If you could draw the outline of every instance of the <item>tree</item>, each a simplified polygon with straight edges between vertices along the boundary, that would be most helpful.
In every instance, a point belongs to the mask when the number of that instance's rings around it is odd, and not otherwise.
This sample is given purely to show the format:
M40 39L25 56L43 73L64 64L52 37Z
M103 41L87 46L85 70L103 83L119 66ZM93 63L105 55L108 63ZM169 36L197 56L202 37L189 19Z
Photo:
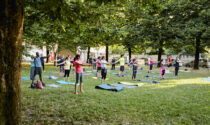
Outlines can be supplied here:
M0 120L0 124L3 125L19 125L21 122L21 99L20 86L21 80L20 82L21 69L22 43L23 21L23 12L24 14L23 8L24 4L23 0L2 0L0 3L0 14L1 18L0 23L0 33L1 31L0 40L0 64L1 62L0 69Z
M184 1L173 2L170 7L172 13L171 13L174 18L173 19L174 25L173 27L180 30L180 33L184 34L184 37L181 38L184 40L184 45L191 46L191 50L194 50L195 59L194 62L194 69L199 69L199 61L200 53L207 51L205 49L205 48L210 46L210 34L209 36L210 30L210 24L209 19L210 21L209 9L210 1L206 0L196 1L198 0L194 0L186 1L188 0Z

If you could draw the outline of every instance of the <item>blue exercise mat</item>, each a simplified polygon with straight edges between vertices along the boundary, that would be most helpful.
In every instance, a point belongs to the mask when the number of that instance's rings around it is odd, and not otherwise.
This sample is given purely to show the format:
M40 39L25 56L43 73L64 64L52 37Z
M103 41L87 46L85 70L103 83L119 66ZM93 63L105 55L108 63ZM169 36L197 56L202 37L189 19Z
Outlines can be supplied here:
M72 83L64 81L55 81L60 84L71 85L75 85L75 83ZM78 83L78 85L79 85L79 84Z
M56 87L54 88L60 87L61 87L61 86L54 84L50 84L45 86L52 87Z
M121 87L112 87L106 84L103 84L95 86L96 90L97 89L109 90L119 92L123 90L123 88Z
M210 82L210 78L203 78L203 81L208 82Z
M131 86L120 84L109 84L116 87L121 87L124 88L122 87L129 88L136 88L138 86Z
M148 78L150 76L148 75L144 76L144 77Z
M21 77L22 82L23 81L26 80L30 80L30 78L28 77Z

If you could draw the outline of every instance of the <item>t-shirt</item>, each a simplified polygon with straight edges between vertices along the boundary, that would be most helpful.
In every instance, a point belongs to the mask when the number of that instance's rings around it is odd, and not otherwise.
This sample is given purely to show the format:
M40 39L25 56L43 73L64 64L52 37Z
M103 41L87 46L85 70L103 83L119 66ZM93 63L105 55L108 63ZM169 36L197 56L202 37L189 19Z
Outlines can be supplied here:
M179 68L179 62L177 61L175 61L175 67L178 68Z
M61 59L58 61L58 65L62 66L63 66L65 65L60 63L62 63L66 60L62 59ZM61 64L62 65L60 65L60 64Z
M35 66L33 61L31 61L31 67L34 67Z
M41 57L36 57L34 60L35 67L42 67L41 61Z
M108 65L104 64L108 62L105 60L101 60L101 65L102 69L106 69L108 67L106 66Z
M97 63L97 67L101 67L101 62L98 58Z
M154 64L153 63L153 60L150 60L150 65Z
M71 65L70 61L65 61L65 65L64 69L66 70L70 70L70 65Z
M76 60L75 63L75 67L76 73L83 73L83 69L82 65L76 64L78 63L82 63L83 65L84 62L80 60Z
M171 63L171 57L168 57L168 63Z
M123 57L119 59L120 63L120 66L124 66L125 64L125 59Z

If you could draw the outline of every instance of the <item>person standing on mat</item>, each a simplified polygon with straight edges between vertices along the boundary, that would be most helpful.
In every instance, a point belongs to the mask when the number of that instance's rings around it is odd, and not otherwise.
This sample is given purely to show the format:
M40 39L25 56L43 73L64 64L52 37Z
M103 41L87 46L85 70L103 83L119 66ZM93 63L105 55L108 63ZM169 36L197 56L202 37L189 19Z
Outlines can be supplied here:
M60 60L54 60L57 62L57 66L60 67L60 73L59 73L61 78L62 74L63 72L64 74L64 60L65 60L63 55L63 58L58 59Z
M49 57L45 56L45 58L42 53L41 56L42 57L40 57L42 65L43 70L45 73L45 68L44 59Z
M113 56L112 61L112 66L111 70L115 70L115 62L116 60Z
M165 73L165 67L163 63L163 59L161 59L160 64L161 67L160 72L160 78L163 79L165 79L163 77Z
M64 62L59 65L63 65L64 63L64 81L66 81L66 76L67 78L68 83L69 81L69 76L71 68L71 62L70 57L66 57Z
M149 73L152 73L153 65L154 63L152 58L150 56L149 60L149 64L150 68Z
M175 61L175 76L178 76L179 66L180 61L178 57L177 57Z
M93 70L96 70L96 60L97 59L93 58Z
M97 60L97 77L100 78L101 78L101 57L99 56Z
M75 67L76 75L75 90L75 94L78 94L77 89L77 85L80 80L80 92L83 93L84 93L82 86L84 85L82 85L83 81L83 67L81 66L85 65L89 65L90 64L84 63L81 59L80 61L80 56L78 53L75 58L76 59L75 62Z
M131 61L132 63L133 69L132 80L136 81L134 80L136 80L136 76L138 69L138 63L136 58L135 58Z
M36 52L36 58L34 60L34 64L35 70L34 75L32 80L32 84L34 84L34 80L37 74L38 74L41 82L42 82L43 86L45 86L45 85L42 80L42 72L41 68L42 66L41 61L41 57L40 57L38 52Z
M108 65L107 61L106 61L104 56L102 56L101 65L101 75L102 77L101 82L105 84L106 82L107 68L107 63Z
M124 55L122 54L120 59L116 62L115 63L115 64L119 62L120 62L120 67L119 78L122 74L122 77L124 77L123 73L124 71L125 66L124 68L125 62Z

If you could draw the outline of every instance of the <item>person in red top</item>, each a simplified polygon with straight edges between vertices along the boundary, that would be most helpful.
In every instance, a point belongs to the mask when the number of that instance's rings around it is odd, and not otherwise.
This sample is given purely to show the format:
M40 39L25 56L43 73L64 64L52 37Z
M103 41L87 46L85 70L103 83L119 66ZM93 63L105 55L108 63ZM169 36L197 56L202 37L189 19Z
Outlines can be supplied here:
M100 78L101 78L101 57L99 56L96 62L97 64L97 77Z
M77 85L80 80L80 92L83 93L84 92L82 87L83 77L83 67L81 66L86 65L90 65L86 63L84 63L81 59L80 61L80 56L78 53L75 58L75 63L74 61L75 65L76 78L75 87L75 94L78 94L77 89Z
M171 67L172 65L171 61L171 57L169 55L168 58L168 67Z

